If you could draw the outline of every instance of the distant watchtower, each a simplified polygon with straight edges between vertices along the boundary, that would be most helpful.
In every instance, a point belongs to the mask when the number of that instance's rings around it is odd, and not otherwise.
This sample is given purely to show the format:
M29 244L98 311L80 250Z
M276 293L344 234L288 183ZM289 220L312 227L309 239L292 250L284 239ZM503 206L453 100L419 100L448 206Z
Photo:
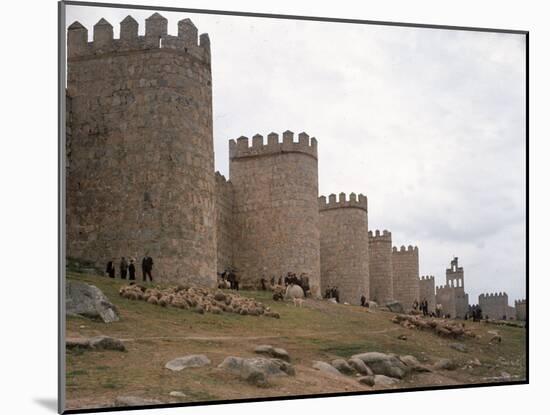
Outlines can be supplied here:
M155 266L152 274L160 281L174 281L214 287L216 278L216 262L213 135L212 130L212 96L209 37L201 34L199 43L197 29L189 19L178 21L178 36L167 34L167 20L156 12L145 21L145 36L138 36L138 22L128 15L120 24L120 39L113 39L113 26L103 18L94 26L93 41L88 43L88 30L76 21L68 29L67 47L68 65L67 105L70 134L67 145L67 256L89 259L102 266L111 258L135 256L139 262L145 252L154 258Z

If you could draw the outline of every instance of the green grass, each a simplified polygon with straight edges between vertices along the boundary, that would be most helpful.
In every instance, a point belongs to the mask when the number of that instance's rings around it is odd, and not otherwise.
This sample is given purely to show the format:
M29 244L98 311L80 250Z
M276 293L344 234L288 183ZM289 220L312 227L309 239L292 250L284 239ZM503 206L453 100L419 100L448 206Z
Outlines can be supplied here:
M122 320L110 324L71 317L67 317L67 333L69 337L105 335L124 339L128 353L109 351L67 351L67 392L69 407L78 407L81 402L108 402L120 395L135 395L167 401L192 401L331 392L349 390L349 384L324 382L316 373L309 375L312 361L319 360L329 361L338 357L347 358L354 354L369 351L377 351L401 355L410 354L427 363L432 363L439 358L451 358L462 364L477 357L484 366L444 373L450 383L479 383L486 377L497 376L503 371L522 379L525 375L525 329L516 327L504 326L496 327L479 323L466 323L482 339L466 338L460 340L470 351L465 354L450 348L449 344L458 340L443 339L429 332L406 329L389 321L394 314L382 312L369 313L360 307L329 304L323 301L309 302L302 308L286 303L273 301L269 292L246 291L239 294L257 299L279 313L280 319L224 313L220 315L206 313L201 315L191 311L152 305L145 302L125 299L118 295L118 290L124 282L103 277L69 272L68 279L87 282L100 288L119 310ZM296 377L276 381L273 388L257 388L238 381L216 367L226 356L253 356L254 347L260 344L271 344L288 350L297 371ZM210 367L173 372L164 368L164 364L173 358L193 353L204 353L214 362ZM498 330L504 340L500 345L489 345L489 330ZM430 379L413 377L408 385L430 384ZM174 390L185 392L186 398L170 398L169 393ZM409 338L405 341L397 339L402 333ZM358 386L352 386L361 390L365 388L356 382Z

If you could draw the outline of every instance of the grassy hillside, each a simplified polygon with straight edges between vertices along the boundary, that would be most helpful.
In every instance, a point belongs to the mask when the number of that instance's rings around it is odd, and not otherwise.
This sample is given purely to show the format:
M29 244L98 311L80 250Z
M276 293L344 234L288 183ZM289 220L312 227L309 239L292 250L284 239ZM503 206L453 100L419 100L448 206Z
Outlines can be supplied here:
M106 335L122 339L129 350L125 353L110 351L67 351L67 408L110 406L116 396L129 395L156 399L166 402L177 402L342 392L374 389L358 383L354 377L332 377L310 368L314 360L330 361L338 357L349 358L352 354L369 351L413 355L428 365L440 358L450 358L459 363L459 370L413 374L399 383L398 388L487 382L506 371L515 381L525 378L525 330L521 328L489 325L482 323L465 323L482 338L465 338L458 340L467 347L467 354L448 347L457 340L441 338L430 332L406 329L391 322L393 314L388 312L369 312L362 307L331 304L325 301L307 300L303 308L296 308L293 304L273 301L269 292L240 292L241 295L253 297L280 313L280 319L232 314L200 314L187 310L158 306L119 297L118 290L123 282L95 275L69 273L68 278L95 284L118 307L121 317L119 322L106 324L75 317L67 317L67 337L83 337ZM296 370L296 377L277 378L271 388L259 388L238 380L216 367L226 356L252 357L255 345L268 344L288 350ZM212 362L212 366L173 372L163 367L165 363L174 358L195 353L206 354ZM504 340L499 345L489 345L493 330L498 330ZM183 391L187 397L175 398L169 396L170 391ZM477 358L482 366L467 367L467 362ZM404 333L408 340L397 339Z

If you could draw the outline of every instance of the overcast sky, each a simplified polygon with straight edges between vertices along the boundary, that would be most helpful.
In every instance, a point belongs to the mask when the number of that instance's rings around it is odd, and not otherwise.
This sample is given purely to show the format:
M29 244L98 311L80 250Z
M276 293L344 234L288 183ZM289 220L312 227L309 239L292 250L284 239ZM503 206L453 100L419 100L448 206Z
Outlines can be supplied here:
M526 238L525 54L525 37L520 35L300 21L162 12L169 19L168 34L177 35L177 21L190 16L200 33L209 32L212 50L214 125L216 169L228 177L228 140L237 137L285 131L306 132L319 140L319 195L344 192L365 193L369 201L369 229L390 229L395 246L412 244L419 246L421 275L435 275L437 286L445 283L445 270L453 256L458 256L465 273L465 287L473 304L481 292L508 292L510 304L516 299L525 297ZM153 12L145 11L67 6L67 25L77 19L88 28L91 41L93 25L103 16L110 21L118 38L120 20L130 13L138 22L140 35L144 32L144 19Z

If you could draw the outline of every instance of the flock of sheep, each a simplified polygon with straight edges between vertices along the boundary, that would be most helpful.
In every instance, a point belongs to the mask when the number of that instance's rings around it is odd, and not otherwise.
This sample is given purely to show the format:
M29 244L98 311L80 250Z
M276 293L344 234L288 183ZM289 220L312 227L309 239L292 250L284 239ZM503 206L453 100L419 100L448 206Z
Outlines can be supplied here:
M466 329L464 325L458 322L453 322L445 320L429 319L424 319L414 315L397 314L392 318L392 322L399 324L404 328L426 330L432 330L437 334L444 337L453 337L457 338L462 336L477 337L476 334L471 331Z
M147 288L138 284L123 285L119 291L119 295L130 300L141 300L156 305L164 307L170 306L182 309L188 309L202 314L208 312L215 314L220 314L223 312L240 314L241 315L263 316L276 318L280 318L279 313L273 311L268 307L261 303L251 298L243 297L237 294L231 293L225 293L219 290L213 291L205 288L174 286L162 289L160 288Z

